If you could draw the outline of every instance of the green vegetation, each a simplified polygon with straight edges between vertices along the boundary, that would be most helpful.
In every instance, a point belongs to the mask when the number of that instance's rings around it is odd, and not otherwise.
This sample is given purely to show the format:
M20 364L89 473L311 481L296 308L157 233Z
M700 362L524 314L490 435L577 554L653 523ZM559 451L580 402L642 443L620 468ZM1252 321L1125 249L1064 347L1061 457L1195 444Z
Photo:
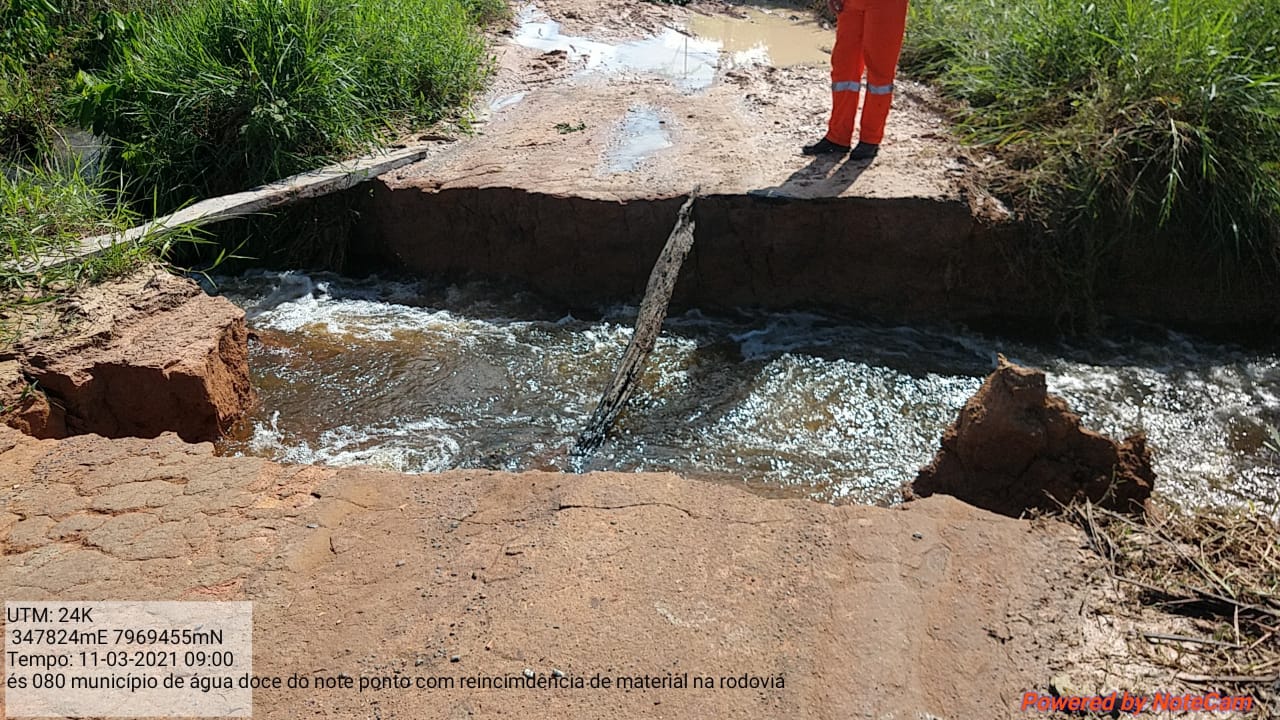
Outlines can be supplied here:
M162 209L171 209L195 197L213 196L253 186L314 167L322 161L354 153L405 128L430 125L463 104L484 79L487 68L485 45L474 29L474 14L484 8L446 0L192 0L175 8L146 14L120 52L120 60L94 76L85 76L81 118L117 142L112 161L146 197L155 191Z
M1161 243L1166 257L1217 264L1224 272L1245 262L1273 276L1280 267L1280 3L1240 0L1136 0L1096 3L1085 0L914 0L902 62L905 71L932 79L950 96L966 101L958 116L966 139L997 152L1012 171L1001 180L1001 189L1026 214L1047 224L1063 262L1081 270L1079 280L1087 284L1089 270L1114 259L1122 244Z
M32 158L48 150L52 131L70 120L66 103L77 69L98 66L111 60L115 48L129 28L128 19L131 13L159 0L88 0L81 2L54 2L50 0L6 0L0 7L0 96L0 158Z
M512 15L510 7L505 0L461 0L475 22L482 25L488 25L503 22L510 20Z
M585 122L580 120L575 124L571 124L567 122L556 123L555 128L559 134L568 134L585 130L586 126Z
M145 243L102 255L89 262L32 273L33 261L59 255L83 236L119 230L139 221L139 215L167 212L199 198L244 189L347 156L456 115L489 72L489 59L478 26L507 16L505 0L8 0L0 5L0 245L0 319L18 303L46 297L50 291L127 270L162 256L164 250ZM103 168L81 169L62 137L67 128L88 127L107 139Z
M138 216L118 202L118 193L100 184L95 169L83 168L58 129L72 125L68 101L74 92L74 74L80 68L109 61L115 45L127 29L126 14L142 7L144 0L57 2L46 0L12 0L0 6L0 99L0 346L11 340L22 315L22 306L47 300L62 290L128 271L155 258L158 249L146 244L120 246L83 263L67 263L36 272L34 264L38 259L62 256L83 237L124 229L135 223Z
M15 170L10 174L0 174L0 243L3 248L0 266L0 296L7 300L0 304L0 316L7 305L43 301L49 294L82 282L90 282L123 273L156 257L157 249L146 244L120 245L94 258L92 262L63 264L36 273L31 264L42 258L63 255L83 237L123 230L136 222L137 216L122 205L104 197L102 190L86 180L79 167L43 168Z

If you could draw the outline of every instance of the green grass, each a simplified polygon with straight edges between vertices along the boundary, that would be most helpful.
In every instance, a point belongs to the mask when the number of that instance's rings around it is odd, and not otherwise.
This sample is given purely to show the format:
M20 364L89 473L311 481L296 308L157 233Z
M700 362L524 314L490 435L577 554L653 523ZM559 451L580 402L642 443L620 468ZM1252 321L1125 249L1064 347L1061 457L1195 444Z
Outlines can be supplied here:
M170 0L80 0L74 3L55 0L4 0L0 5L0 158L30 160L45 151L53 129L72 123L66 100L74 91L75 72L79 69L98 67L110 61L124 38L132 31L132 20L142 12L160 6Z
M116 247L87 259L34 270L37 260L64 256L81 238L121 230L201 197L240 190L356 153L399 134L457 116L488 74L491 62L477 27L510 18L504 0L13 0L0 1L0 340L27 304L45 302L72 288L167 259L171 244L208 244L188 232ZM105 176L68 166L61 135L78 124L105 135L110 148ZM228 250L205 252L187 252L197 261L214 265L228 258ZM297 239L286 235L272 241L284 244Z
M87 180L77 167L42 167L9 170L0 174L0 326L5 325L4 319L24 304L44 302L57 294L80 285L123 274L162 257L165 249L151 243L122 244L87 261L65 263L36 271L34 263L44 258L65 256L83 237L123 230L133 225L137 217Z
M117 143L112 161L141 196L156 199L165 211L197 197L214 196L271 181L359 151L408 127L425 127L457 111L481 85L490 66L485 44L475 28L480 16L492 16L498 6L490 0L361 0L191 0L174 8L146 14L119 53L119 59L99 73L83 77L82 119Z
M206 253L201 266L194 268L175 267L170 258L176 245L192 248L212 244L194 228L173 228L163 236L149 235L127 243L119 243L91 255L38 267L39 262L73 257L84 238L124 231L140 223L142 218L119 200L119 190L107 190L91 180L76 161L64 161L20 168L10 166L0 173L0 349L20 336L31 307L56 300L81 287L128 274L148 265L164 265L174 272L208 272L233 256L224 250Z
M933 79L948 95L966 102L959 116L961 132L969 141L996 151L1010 169L1000 186L1025 215L1044 222L1058 242L1063 259L1085 266L1103 264L1134 242L1163 249L1170 256L1225 269L1247 264L1276 276L1280 262L1280 2L1247 0L1122 0L1102 2L1051 0L914 0L902 62L904 72Z
M87 0L83 2L56 2L52 0L10 0L0 5L0 270L0 346L12 340L24 316L23 307L47 301L78 285L127 272L158 258L161 250L148 242L118 247L84 262L70 262L35 271L38 260L63 256L84 237L126 229L138 219L135 214L120 206L116 193L97 185L96 173L83 171L61 138L60 130L73 124L67 101L74 88L75 69L106 61L123 33L127 32L126 13L150 5L152 0Z
M505 0L462 0L462 3L476 23L483 25L498 24L510 21L513 15L510 7Z

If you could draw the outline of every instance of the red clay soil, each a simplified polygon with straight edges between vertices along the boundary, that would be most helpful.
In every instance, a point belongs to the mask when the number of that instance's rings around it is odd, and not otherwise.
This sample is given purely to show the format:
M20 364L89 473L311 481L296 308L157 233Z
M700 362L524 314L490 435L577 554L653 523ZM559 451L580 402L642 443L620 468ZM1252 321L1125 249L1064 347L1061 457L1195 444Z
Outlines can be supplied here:
M243 312L224 298L208 296L193 282L154 268L85 289L42 318L43 326L0 354L0 407L7 408L2 421L37 437L64 437L88 432L110 437L153 437L170 430L189 441L213 440L229 429L253 402L247 363L247 335Z
M717 688L382 691L256 690L254 718L520 718L1013 718L1024 690L1044 690L1084 643L1082 599L1095 565L1080 550L1080 535L1068 525L1011 520L941 496L894 509L764 499L730 487L665 475L456 472L412 477L374 470L279 465L259 458L214 457L210 444L187 445L174 438L108 440L91 435L40 441L0 426L0 584L5 599L253 600L255 675L459 677L566 674L567 678L711 676ZM718 686L720 677L765 677L775 686L741 690Z
M956 422L944 432L941 450L910 486L910 492L919 497L945 493L995 512L1016 517L1033 508L1051 511L1073 501L1087 499L1106 508L1135 513L1144 511L1155 481L1150 452L1141 433L1118 443L1085 427L1062 399L1048 394L1044 372L1011 364L1001 355L998 367L963 407Z

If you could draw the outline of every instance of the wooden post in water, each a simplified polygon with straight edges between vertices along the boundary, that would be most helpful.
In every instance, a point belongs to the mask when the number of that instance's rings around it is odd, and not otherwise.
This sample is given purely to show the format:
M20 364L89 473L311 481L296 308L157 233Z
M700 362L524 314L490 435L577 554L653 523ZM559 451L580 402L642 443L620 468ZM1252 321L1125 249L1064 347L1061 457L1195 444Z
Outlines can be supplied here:
M572 469L580 472L592 453L600 447L608 431L625 406L643 372L645 364L656 343L683 262L693 244L695 223L692 218L693 204L698 192L696 187L679 211L675 225L651 272L644 297L640 306L634 332L615 374L585 428L578 437L570 455Z

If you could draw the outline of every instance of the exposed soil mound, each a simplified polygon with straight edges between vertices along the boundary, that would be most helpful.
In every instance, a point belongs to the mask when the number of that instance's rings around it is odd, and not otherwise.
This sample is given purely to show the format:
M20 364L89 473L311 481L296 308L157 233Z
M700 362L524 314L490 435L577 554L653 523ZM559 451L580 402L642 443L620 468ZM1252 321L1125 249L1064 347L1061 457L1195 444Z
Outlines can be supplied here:
M40 329L0 353L0 407L5 408L3 422L31 435L48 438L90 433L111 437L154 437L169 430L192 442L216 439L250 406L253 398L247 366L247 335L243 312L225 299L206 295L194 282L152 268L126 278L86 289L61 308L44 318Z
M909 491L920 498L942 492L983 508L1016 517L1031 509L1055 510L1062 503L1087 499L1096 504L1123 512L1142 513L1156 480L1144 434L1136 434L1119 443L1082 426L1080 419L1061 398L1048 395L1044 372L1014 365L1001 356L998 367L960 411L957 421L943 434L942 447L929 466L922 469Z

